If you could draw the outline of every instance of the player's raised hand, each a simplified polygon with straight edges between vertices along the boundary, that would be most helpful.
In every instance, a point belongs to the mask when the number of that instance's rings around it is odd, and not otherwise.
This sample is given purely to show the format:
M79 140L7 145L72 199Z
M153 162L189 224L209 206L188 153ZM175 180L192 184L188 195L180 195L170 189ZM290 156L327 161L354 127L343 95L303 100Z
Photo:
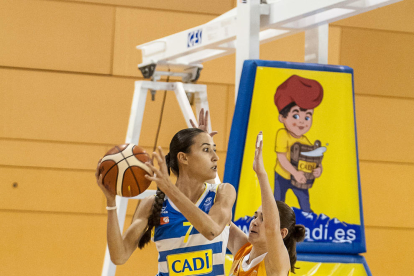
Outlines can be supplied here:
M256 173L257 174L261 173L265 173L265 170L263 160L262 151L263 143L262 139L263 135L261 130L257 136L256 143L256 147L254 160L253 165L253 169Z
M198 128L202 130L206 132L208 132L208 111L207 109L204 113L204 109L203 107L200 111L199 118L199 122L198 127L197 127L195 123L190 119L190 124L191 124L193 128ZM212 137L219 132L215 131L212 131L212 132L208 134Z

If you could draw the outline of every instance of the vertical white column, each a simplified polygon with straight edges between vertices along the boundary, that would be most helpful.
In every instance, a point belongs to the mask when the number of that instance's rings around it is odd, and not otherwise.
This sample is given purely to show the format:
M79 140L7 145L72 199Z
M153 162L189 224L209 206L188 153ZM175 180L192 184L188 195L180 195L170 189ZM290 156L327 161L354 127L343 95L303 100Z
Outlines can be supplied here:
M202 107L205 110L209 110L208 119L209 124L207 130L210 134L212 131L211 112L210 113L208 102L206 89L201 90L203 91L196 92L196 97L195 101L196 105L196 114L200 114L199 113ZM218 175L218 173L216 173L216 178L214 179L214 183L219 184L217 183L221 183L221 181Z
M324 24L312 29L305 31L305 62L310 63L328 64L328 48L329 28L329 24Z
M240 79L241 74L243 66L243 62L247 59L259 59L260 41L259 42L260 22L260 0L238 0L237 7L237 27L236 50L236 65L235 88L235 99L237 102L237 97Z
M142 81L135 81L135 89L131 109L128 128L125 143L131 143L138 144L142 123L146 100L147 92L145 88L142 88ZM122 233L124 225L126 213L128 202L128 198L116 196L116 200L118 221L121 233ZM107 246L104 260L104 264L101 276L114 276L116 271L116 265L110 260L110 256L109 251Z
M209 123L207 131L210 132L212 131L211 124L211 111L210 111L207 97L207 93L206 89L199 89L199 91L197 91L196 90L195 95L196 115L197 117L201 109L204 109L206 112L207 110L209 111L208 116L208 121Z
M192 127L189 120L191 119L193 122L197 122L193 112L190 104L186 95L183 83L179 82L177 82L174 87L174 91L176 95L177 100L179 104L185 119L187 125L190 129Z
M139 140L142 122L145 108L147 93L147 89L142 87L142 81L135 81L135 88L129 121L127 133L125 143L131 143L138 144Z

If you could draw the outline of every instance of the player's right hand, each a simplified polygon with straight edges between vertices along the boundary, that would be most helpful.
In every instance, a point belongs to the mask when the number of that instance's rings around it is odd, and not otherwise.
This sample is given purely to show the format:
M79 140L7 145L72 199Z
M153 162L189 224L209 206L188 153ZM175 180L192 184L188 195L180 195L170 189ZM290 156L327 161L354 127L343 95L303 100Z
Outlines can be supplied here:
M108 189L105 188L102 181L103 177L100 171L100 169L101 159L100 159L97 165L96 171L95 172L95 176L97 183L99 187L102 191L107 199L107 201L111 201L111 203L114 203L115 201L116 196L110 193Z

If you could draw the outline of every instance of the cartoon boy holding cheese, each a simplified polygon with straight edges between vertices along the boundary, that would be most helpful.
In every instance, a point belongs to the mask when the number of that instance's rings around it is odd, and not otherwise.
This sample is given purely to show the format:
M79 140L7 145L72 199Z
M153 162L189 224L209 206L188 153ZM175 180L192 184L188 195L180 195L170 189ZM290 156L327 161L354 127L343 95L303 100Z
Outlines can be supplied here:
M296 75L292 75L277 88L274 98L274 101L279 113L279 121L284 124L284 128L278 130L276 136L276 142L275 149L277 156L275 171L275 182L274 195L276 200L285 201L286 191L291 188L298 200L301 210L307 212L312 212L310 206L308 189L293 185L291 181L291 176L298 184L305 184L307 181L304 171L298 170L291 164L291 148L295 143L299 143L303 145L312 145L305 135L311 128L313 120L314 109L321 103L323 96L323 89L321 85L318 81L301 77ZM319 165L311 172L316 179L322 175L322 166Z

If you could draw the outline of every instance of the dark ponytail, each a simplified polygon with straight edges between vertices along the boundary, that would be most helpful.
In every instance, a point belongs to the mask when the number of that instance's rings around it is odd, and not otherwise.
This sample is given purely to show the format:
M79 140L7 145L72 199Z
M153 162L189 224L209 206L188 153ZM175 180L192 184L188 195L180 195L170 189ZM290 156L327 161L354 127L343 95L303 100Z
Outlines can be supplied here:
M279 210L280 220L280 227L281 229L285 228L288 229L288 234L284 239L284 243L289 255L291 268L291 272L295 274L295 268L296 270L295 264L297 260L296 243L304 240L305 236L305 227L302 225L296 225L296 219L294 211L285 203L280 201L276 201Z
M179 169L177 156L179 152L190 153L190 148L194 143L194 137L201 133L204 133L204 131L197 128L187 128L189 129L184 129L175 134L170 144L170 149L169 153L165 157L166 163L168 170L168 174L171 170L178 178L179 174ZM138 243L138 246L141 250L151 239L151 233L153 228L160 225L160 216L163 203L165 198L165 194L159 189L157 189L151 215L148 219L148 224L147 228Z

